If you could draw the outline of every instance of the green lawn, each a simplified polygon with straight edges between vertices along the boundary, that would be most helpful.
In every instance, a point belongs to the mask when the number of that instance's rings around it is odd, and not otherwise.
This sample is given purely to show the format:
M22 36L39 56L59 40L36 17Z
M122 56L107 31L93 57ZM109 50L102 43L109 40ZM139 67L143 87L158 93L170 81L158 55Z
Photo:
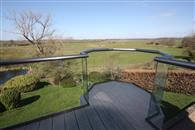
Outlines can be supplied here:
M164 95L163 100L161 104L162 109L165 115L165 121L169 120L170 119L174 116L181 110L188 105L193 102L195 102L195 95L187 95L175 93L169 92L165 92Z
M15 124L27 121L39 117L64 110L75 107L80 105L80 97L82 93L81 87L77 87L67 88L50 86L46 86L46 87L39 89L35 91L26 93L22 95L21 107L11 110L0 113L0 128Z

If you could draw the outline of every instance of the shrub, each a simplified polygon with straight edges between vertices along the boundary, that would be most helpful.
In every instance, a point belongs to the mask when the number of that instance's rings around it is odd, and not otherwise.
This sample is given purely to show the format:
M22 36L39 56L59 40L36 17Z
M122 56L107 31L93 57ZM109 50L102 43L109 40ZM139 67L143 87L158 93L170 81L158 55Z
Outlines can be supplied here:
M3 104L0 102L0 112L2 112L6 110Z
M152 41L145 43L148 45L153 45L155 43Z
M65 87L63 88L75 87L76 86L76 82L72 79L65 79L60 82L60 86Z
M3 90L2 86L0 84L0 95Z
M59 84L62 79L61 75L58 73L56 73L56 75L48 77L49 83L55 86L55 85L59 85Z
M73 74L69 72L68 71L63 73L61 72L59 71L61 70L55 70L48 75L49 82L53 85L58 85L62 82L64 81L62 80L68 80L73 81L74 79L73 78Z
M189 61L194 60L195 60L195 51L191 49L187 49L182 53L188 57Z
M36 69L34 66L33 74L34 72L36 76L37 74L39 78L40 77L46 79L53 85L59 85L62 80L67 79L73 79L73 76L74 78L78 70L77 68L78 66L76 61L54 61L52 62L48 62L47 64L43 63L36 66Z
M158 38L160 39L156 39L145 44L152 45L152 44L155 45L161 45L168 46L172 46L176 45L176 39L172 38Z
M89 80L92 82L100 82L105 81L110 79L110 74L109 74L106 72L102 73L95 71L94 71L90 73L89 76Z
M195 50L195 35L191 35L193 36L185 37L184 37L182 41L182 45L180 46L184 47L187 47L193 50Z
M174 58L179 59L188 60L186 61L191 61L193 59L189 56L180 55L178 56L174 56Z
M31 74L25 74L27 75L23 75L17 76L7 81L3 87L5 89L14 89L20 92L27 92L37 89L37 84L39 81L39 79Z
M15 108L19 105L19 102L21 98L20 92L14 89L6 89L8 90L4 90L1 94L0 97L0 101L4 107L8 110Z
M102 76L100 72L93 71L95 72L91 72L89 75L89 79L91 82L95 82L101 80L102 78Z
M122 71L120 67L116 65L117 66L107 66L105 67L103 72L102 75L104 78L104 79L109 80L119 80L120 79L121 71Z

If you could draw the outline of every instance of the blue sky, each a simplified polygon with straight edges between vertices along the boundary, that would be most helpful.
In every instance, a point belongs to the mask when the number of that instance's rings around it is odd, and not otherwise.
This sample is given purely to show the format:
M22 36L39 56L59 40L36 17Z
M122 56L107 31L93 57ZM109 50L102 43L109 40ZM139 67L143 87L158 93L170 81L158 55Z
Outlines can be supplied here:
M19 0L21 1L13 0L2 0L1 5L1 13L2 15L0 20L1 24L1 39L6 40L15 39L19 39L19 36L7 32L14 30L14 28L11 22L4 18L10 14L6 13L10 11L20 12L24 11L29 10L47 15L47 14L51 14L53 21L53 28L56 29L56 33L57 37L72 37L75 39L92 39L115 38L144 38L167 37L182 37L191 34L193 30L194 12L194 5L193 0L166 0L152 0L143 2L126 0L122 2L118 0L98 0L90 2L81 0L73 1L58 0L54 2L55 1L49 0L42 0L42 2L35 2L39 0L32 1L28 0Z

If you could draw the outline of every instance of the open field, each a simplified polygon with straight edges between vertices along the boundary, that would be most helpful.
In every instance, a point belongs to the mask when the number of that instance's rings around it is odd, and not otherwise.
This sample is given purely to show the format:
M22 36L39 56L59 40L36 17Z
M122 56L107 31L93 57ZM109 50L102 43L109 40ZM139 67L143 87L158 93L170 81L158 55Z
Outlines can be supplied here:
M86 40L80 41L75 40L77 41L69 41L71 42L63 41L65 42L48 43L47 46L54 46L51 44L55 44L55 46L59 46L60 47L56 53L55 55L62 55L78 53L83 50L94 48L138 48L153 49L160 50L164 52L169 53L173 55L181 55L183 49L174 47L171 47L159 45L149 45L145 44L150 40L96 40ZM31 45L27 45L29 46L10 46L6 47L1 46L0 53L1 59L7 59L29 57L35 57L35 48Z
M159 45L150 45L146 44L151 40L77 40L73 41L67 41L52 43L48 43L47 46L58 46L58 49L54 55L57 56L59 55L76 54L83 50L95 48L136 48L153 49L168 53L175 56L181 56L184 50L185 49L175 47L171 47ZM89 63L89 68L93 67L98 68L103 65L106 66L111 64L117 64L123 67L131 67L132 65L139 64L141 65L146 63L151 62L156 55L136 52L119 52L115 53L111 52L103 52L101 53L94 53L90 54ZM0 52L0 58L3 59L8 59L25 58L36 57L35 52L36 49L31 45L27 45L29 46L17 46L1 47ZM179 40L175 46L178 46L179 42Z

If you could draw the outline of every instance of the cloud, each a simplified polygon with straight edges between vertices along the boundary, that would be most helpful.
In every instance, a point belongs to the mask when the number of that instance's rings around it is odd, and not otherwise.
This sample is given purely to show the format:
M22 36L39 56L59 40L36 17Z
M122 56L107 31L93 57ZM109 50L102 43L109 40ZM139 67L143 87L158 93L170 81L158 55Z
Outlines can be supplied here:
M161 16L164 17L171 17L176 15L176 13L172 12L164 12L166 13L162 13Z

